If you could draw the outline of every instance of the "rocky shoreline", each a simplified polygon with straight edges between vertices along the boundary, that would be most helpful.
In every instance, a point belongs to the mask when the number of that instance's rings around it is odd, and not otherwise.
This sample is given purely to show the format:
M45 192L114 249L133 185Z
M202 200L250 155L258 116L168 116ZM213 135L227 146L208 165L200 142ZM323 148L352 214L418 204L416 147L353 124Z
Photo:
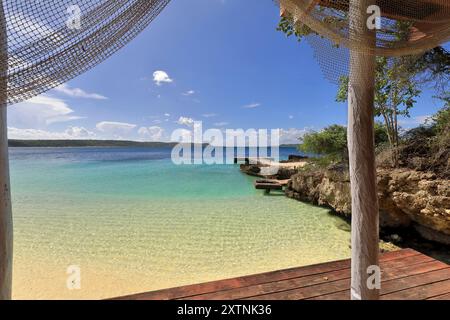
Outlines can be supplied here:
M414 228L423 238L450 246L450 181L438 178L433 173L423 172L407 169L377 169L377 175L379 204L380 208L380 227L385 228ZM305 171L294 174L289 182L285 192L288 197L328 207L337 213L346 217L351 215L350 183L347 168L343 165L330 167L324 170Z
M379 168L377 172L378 194L380 210L380 226L382 230L389 230L390 234L400 233L404 234L413 233L423 238L446 246L450 245L450 181L438 177L433 173L413 170L406 168L393 169ZM351 217L351 207L350 184L348 169L345 165L336 165L325 168L318 168L306 166L302 168L291 168L287 167L281 168L275 178L280 179L290 179L285 191L287 197L329 208L336 214L347 219ZM259 175L258 165L243 165L240 169L247 174Z

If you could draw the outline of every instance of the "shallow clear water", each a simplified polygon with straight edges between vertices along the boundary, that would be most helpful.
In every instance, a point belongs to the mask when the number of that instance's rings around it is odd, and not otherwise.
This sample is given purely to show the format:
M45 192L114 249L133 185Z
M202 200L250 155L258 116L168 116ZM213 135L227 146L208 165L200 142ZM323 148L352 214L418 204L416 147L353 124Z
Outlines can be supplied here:
M192 165L174 166L170 160L170 149L114 148L12 148L11 153L11 172L13 199L15 242L13 297L17 299L26 298L103 298L290 267L346 258L350 255L349 234L336 227L340 220L328 214L327 210L286 198L280 193L267 196L253 188L253 178L243 175L235 165ZM75 264L81 269L81 290L67 290L67 267ZM293 153L292 149L282 149L282 156Z

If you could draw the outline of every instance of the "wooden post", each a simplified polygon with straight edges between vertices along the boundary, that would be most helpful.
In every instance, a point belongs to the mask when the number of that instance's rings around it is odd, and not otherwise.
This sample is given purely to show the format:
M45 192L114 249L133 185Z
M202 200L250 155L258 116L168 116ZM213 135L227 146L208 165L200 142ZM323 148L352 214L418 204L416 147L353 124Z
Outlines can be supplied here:
M12 217L9 172L8 146L7 129L7 80L6 76L7 70L7 46L6 23L2 3L0 3L0 96L0 300L11 299L12 281L12 251L13 247L12 238L13 231L12 224Z
M351 238L352 250L351 273L351 299L356 300L375 300L379 298L379 289L368 287L368 267L373 266L378 266L379 243L379 218L377 194L374 140L374 94L375 72L375 57L370 54L365 54L352 49L350 56L350 72L348 96L348 143L352 202L352 234ZM349 16L350 20L350 36L353 44L357 41L367 41L374 44L376 34L374 30L369 30L366 24L368 6L374 4L374 0L350 0Z

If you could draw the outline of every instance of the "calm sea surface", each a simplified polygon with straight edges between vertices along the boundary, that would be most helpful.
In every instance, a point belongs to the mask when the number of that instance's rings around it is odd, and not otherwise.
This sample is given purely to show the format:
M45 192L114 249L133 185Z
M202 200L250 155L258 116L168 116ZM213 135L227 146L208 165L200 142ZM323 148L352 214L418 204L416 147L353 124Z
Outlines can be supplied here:
M349 234L336 226L343 222L328 214L327 210L289 199L280 194L265 195L253 188L254 178L241 174L237 165L174 165L170 158L171 148L10 148L14 226L14 274L13 295L15 299L30 298L103 298L290 267L346 258L350 255ZM69 266L79 266L81 274L81 290L67 290L67 271ZM281 157L295 153L295 149L281 148Z

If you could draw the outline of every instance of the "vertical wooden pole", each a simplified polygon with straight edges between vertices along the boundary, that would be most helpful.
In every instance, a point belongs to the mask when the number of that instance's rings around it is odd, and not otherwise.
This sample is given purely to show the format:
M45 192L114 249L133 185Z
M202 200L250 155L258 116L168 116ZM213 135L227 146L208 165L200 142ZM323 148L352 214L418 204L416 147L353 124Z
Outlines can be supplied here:
M375 300L379 298L379 289L368 287L368 267L373 266L378 266L379 243L379 218L377 194L374 142L374 94L375 72L375 57L370 54L366 54L351 49L348 106L348 143L352 202L352 229L351 296L353 300ZM368 6L374 4L374 0L350 0L349 16L350 20L350 35L352 43L364 41L366 44L373 45L375 40L375 30L369 30L366 24Z
M0 93L0 300L11 299L12 279L12 258L13 240L11 200L10 191L9 165L8 152L7 123L7 80L6 76L7 72L7 45L6 24L4 12L2 3L0 3Z

